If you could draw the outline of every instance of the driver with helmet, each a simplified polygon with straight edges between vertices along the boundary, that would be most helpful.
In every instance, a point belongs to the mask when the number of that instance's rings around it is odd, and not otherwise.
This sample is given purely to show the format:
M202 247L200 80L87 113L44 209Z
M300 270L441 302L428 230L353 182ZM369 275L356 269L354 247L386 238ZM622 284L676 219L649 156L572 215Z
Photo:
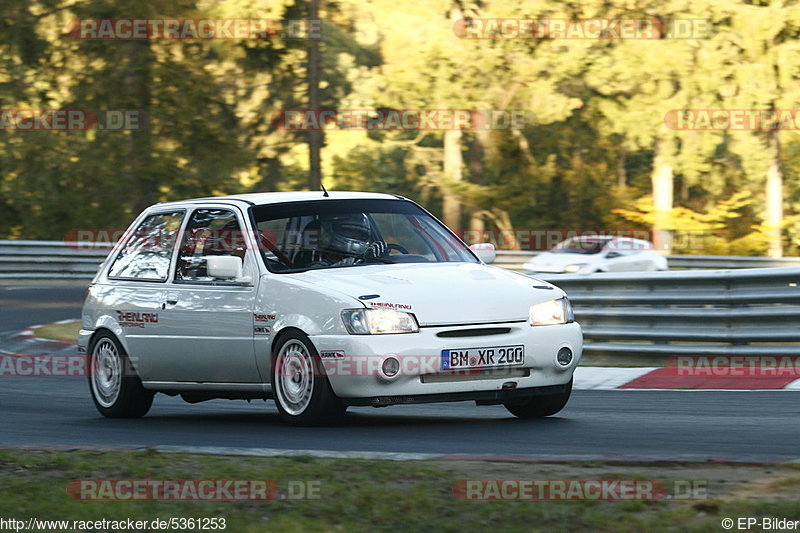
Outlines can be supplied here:
M317 221L308 226L318 226L318 249L321 255L311 266L342 266L358 264L376 259L385 255L387 250L386 243L381 239L372 240L373 233L370 222L366 214L361 213L320 215Z

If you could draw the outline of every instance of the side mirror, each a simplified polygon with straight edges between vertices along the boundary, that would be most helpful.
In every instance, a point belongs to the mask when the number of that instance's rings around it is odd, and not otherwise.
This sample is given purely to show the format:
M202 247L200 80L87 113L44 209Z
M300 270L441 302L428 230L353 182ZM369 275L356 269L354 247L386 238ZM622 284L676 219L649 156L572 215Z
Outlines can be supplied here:
M206 268L208 276L219 279L237 280L242 278L242 261L239 257L228 255L220 256L206 256Z
M494 245L491 243L477 243L469 246L470 250L474 252L481 261L487 264L494 263L496 256L496 251Z

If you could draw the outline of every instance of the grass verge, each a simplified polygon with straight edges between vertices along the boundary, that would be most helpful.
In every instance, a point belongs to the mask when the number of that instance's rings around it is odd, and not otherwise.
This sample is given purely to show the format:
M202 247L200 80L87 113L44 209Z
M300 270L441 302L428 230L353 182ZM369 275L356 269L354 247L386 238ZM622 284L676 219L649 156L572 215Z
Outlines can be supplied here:
M50 323L34 329L34 336L45 339L71 343L76 343L77 336L81 326L81 322L78 318L72 321L63 323Z
M452 532L479 531L720 531L723 517L772 516L797 519L800 515L800 468L782 465L753 467L720 465L676 465L621 465L597 463L558 465L431 461L403 462L338 459L227 457L152 452L40 451L0 449L0 514L3 518L67 520L151 520L175 517L225 518L228 532L370 532L431 531ZM579 501L545 502L464 501L454 497L452 489L460 479L651 479L658 475L665 481L691 473L712 477L724 490L709 484L707 499L685 500L593 502ZM82 479L256 479L276 481L283 493L290 482L319 481L319 498L240 502L184 502L78 501L67 494L69 481Z

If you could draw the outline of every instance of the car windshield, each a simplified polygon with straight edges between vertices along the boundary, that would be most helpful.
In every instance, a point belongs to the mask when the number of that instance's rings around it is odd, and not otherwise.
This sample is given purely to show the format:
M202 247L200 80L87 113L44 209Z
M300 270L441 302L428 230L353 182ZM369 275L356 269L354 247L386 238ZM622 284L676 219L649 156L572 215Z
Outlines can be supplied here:
M606 244L610 241L610 238L595 238L591 239L569 239L560 243L549 251L553 253L568 253L588 255L596 254L601 252Z
M401 200L328 200L320 200L256 206L251 209L265 263L271 272L286 273L318 269L348 267L371 264L450 262L478 262L468 248L444 226L413 202Z

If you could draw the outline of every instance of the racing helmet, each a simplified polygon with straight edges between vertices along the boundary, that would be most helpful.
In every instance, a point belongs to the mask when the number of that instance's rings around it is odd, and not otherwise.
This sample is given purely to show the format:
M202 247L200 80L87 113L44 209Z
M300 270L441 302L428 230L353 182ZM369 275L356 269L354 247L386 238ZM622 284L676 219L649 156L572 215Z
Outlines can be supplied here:
M365 213L350 213L346 214L321 215L319 221L320 225L319 244L323 251L344 255L363 256L369 245L372 232L369 220Z

